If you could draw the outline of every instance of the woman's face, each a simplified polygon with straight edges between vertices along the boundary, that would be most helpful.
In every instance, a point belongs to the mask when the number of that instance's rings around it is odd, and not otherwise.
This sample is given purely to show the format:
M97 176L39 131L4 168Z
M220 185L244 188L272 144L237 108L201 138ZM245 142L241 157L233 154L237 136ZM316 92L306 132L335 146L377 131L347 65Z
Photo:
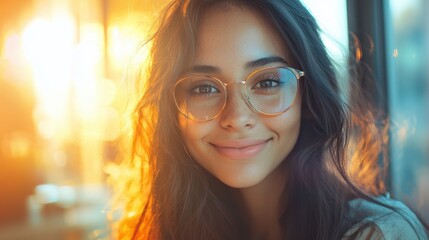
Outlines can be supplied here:
M276 116L268 116L257 113L246 101L240 93L240 84L232 84L227 91L228 96L226 105L221 114L212 120L203 122L191 120L179 114L179 124L187 149L194 159L205 169L225 184L235 188L244 188L254 186L273 174L278 167L291 151L297 140L300 127L300 113L301 98L299 93L291 110ZM278 35L260 15L245 8L231 7L227 9L209 11L203 18L199 27L195 60L192 69L197 69L207 75L214 76L227 83L243 81L250 73L265 67L294 66L294 62L287 47ZM264 59L276 59L273 61L259 61Z

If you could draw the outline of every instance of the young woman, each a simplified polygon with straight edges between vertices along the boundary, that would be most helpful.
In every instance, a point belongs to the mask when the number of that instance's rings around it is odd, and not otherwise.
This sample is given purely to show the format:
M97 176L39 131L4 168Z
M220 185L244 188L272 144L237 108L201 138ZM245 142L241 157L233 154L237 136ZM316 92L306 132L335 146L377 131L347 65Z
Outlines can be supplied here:
M348 106L342 99L334 69L319 35L319 30L315 20L298 0L175 0L168 6L151 41L150 65L135 112L132 152L133 156L128 166L139 169L137 178L129 178L130 184L119 196L128 197L119 229L119 239L326 239L427 239L424 230L414 214L401 203L382 196L384 189L377 159L385 141L383 132L378 128L368 104L363 103L356 88Z

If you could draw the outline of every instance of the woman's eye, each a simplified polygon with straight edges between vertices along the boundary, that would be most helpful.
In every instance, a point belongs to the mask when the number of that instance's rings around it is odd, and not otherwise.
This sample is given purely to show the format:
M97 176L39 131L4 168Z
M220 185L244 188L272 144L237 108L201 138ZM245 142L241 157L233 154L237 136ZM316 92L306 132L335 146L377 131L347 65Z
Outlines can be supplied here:
M211 85L206 84L204 85L200 85L195 87L191 89L191 93L194 94L204 94L219 93L220 91L215 87Z
M262 80L256 83L253 87L253 88L257 88L261 89L266 88L271 88L279 86L280 82L281 81L270 79L266 79L268 80Z

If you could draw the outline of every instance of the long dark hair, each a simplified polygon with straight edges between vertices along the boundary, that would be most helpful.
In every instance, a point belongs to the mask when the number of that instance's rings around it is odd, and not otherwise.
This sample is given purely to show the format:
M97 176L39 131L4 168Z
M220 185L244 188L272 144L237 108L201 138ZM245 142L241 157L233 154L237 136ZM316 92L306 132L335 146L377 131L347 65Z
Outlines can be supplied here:
M172 97L172 86L191 62L194 55L198 24L206 11L221 4L227 7L232 5L255 10L268 20L278 32L305 74L305 81L301 81L302 97L302 120L299 138L295 147L284 162L288 178L282 199L284 203L281 221L284 237L288 239L340 239L349 228L359 220L348 217L348 201L358 197L367 199L384 191L384 187L378 163L379 156L385 142L384 133L376 122L372 109L355 89L349 104L342 96L334 68L320 36L320 30L314 18L298 0L175 0L168 5L150 41L151 48L149 65L138 88L140 95L134 110L134 121L130 160L124 165L135 172L122 181L128 183L119 195L127 199L118 233L120 238L151 239L246 239L246 222L236 210L235 191L223 184L198 165L186 151L177 123L177 114Z

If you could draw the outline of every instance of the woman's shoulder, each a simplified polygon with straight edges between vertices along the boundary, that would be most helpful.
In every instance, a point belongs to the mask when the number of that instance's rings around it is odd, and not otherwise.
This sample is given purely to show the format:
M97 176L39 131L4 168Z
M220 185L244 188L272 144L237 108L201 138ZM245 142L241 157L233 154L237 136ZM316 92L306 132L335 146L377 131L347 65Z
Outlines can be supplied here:
M373 198L380 203L370 201L363 199L354 199L349 202L350 217L354 219L359 219L359 222L352 227L346 234L344 239L348 239L347 236L354 236L350 239L407 239L411 240L416 239L427 239L427 237L423 227L416 216L406 205L399 201L388 198L389 197L380 196L380 197Z

